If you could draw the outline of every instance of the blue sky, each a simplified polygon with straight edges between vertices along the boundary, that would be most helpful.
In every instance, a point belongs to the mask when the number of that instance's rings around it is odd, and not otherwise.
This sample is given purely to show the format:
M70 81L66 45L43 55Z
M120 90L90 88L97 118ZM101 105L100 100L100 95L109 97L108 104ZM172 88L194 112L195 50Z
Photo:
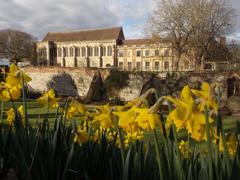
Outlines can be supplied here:
M13 28L28 32L40 39L42 39L45 34L50 31L65 31L83 29L107 27L119 26L123 26L124 31L126 38L139 38L144 37L144 27L149 16L154 8L155 0L6 0L2 1L0 7L0 29L9 28ZM239 19L240 15L238 11L240 11L240 0L230 0L236 10L236 14L238 17L235 21L235 28L232 34L232 38L240 38L240 22L236 20Z

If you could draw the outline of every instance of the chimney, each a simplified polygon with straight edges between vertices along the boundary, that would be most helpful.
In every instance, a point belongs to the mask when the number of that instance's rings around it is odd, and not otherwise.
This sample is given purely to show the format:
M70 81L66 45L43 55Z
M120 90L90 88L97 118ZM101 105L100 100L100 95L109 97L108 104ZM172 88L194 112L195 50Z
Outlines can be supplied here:
M220 42L218 43L222 46L226 46L226 37L220 37Z

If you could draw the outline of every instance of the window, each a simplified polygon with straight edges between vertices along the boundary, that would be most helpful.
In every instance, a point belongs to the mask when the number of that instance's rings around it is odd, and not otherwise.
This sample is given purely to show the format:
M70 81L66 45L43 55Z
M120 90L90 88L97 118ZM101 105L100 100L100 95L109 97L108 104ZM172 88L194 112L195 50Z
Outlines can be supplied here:
M108 46L108 56L112 56L112 47L110 46Z
M99 51L97 46L95 46L94 49L94 56L99 56Z
M169 49L165 49L164 52L164 56L170 56L170 53Z
M168 61L164 61L164 70L169 70L169 62Z
M129 49L128 53L128 57L131 57L131 51Z
M189 69L189 61L185 61L184 64L184 69L187 70Z
M63 55L64 57L68 57L68 48L64 47L66 48L63 48Z
M58 50L58 57L62 57L62 48L59 47Z
M132 62L128 62L128 70L132 70Z
M213 67L212 63L205 63L204 65L204 69L207 70L212 70L213 68Z
M150 69L150 62L145 62L145 69L148 70Z
M155 70L159 70L159 62L157 62L159 61L155 62L154 67L155 65Z
M81 48L82 54L82 56L86 56L86 48L84 47Z
M93 48L91 47L89 47L89 51L88 54L89 56L93 56Z
M73 48L71 46L70 51L70 57L73 57Z
M155 50L155 56L159 56L160 54L159 50Z
M76 48L75 49L75 53L76 57L79 57L80 55L80 48L78 47Z
M145 56L149 56L149 50L145 50Z
M122 69L123 69L123 62L119 62L119 68Z
M141 51L139 50L136 51L136 56L139 57L141 56Z
M118 57L123 57L123 51L119 51L118 55L120 56Z
M137 70L141 70L141 62L136 62L136 68Z
M102 47L102 56L106 56L106 47Z

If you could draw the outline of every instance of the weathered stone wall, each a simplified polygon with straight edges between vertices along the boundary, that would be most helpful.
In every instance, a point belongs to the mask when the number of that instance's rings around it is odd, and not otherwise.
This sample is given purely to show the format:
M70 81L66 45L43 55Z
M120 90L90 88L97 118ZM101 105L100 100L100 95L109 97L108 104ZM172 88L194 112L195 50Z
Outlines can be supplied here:
M128 72L127 86L116 90L113 86L111 96L115 96L124 101L132 100L138 97L141 93L143 88L149 87L153 87L159 90L160 95L165 95L169 94L174 95L178 91L185 85L188 84L192 87L200 87L201 81L206 81L212 83L217 83L221 84L221 90L222 94L221 96L224 102L227 98L227 80L230 78L235 77L240 79L240 73L188 73L180 74L169 76L163 78L161 74L143 72L145 73L140 73ZM110 70L106 69L102 70L86 68L74 68L52 67L28 67L23 70L26 72L32 77L32 81L28 84L35 90L41 92L45 91L52 87L57 91L59 95L67 95L85 97L88 91L93 77L95 73L99 71L103 80L103 81L111 74Z

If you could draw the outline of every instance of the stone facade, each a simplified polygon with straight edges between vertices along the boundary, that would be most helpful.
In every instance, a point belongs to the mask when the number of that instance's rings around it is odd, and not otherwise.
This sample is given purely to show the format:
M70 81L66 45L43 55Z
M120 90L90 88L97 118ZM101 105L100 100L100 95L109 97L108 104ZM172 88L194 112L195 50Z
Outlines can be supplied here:
M118 68L122 70L151 71L156 71L163 72L174 71L175 57L170 43L164 40L137 39L125 40L122 28L117 26L116 28L100 29L82 31L74 32L48 33L41 42L37 43L38 64L40 65L70 67L88 67L107 68L109 67ZM180 59L178 71L192 71L195 67L195 62L192 55L184 54Z

